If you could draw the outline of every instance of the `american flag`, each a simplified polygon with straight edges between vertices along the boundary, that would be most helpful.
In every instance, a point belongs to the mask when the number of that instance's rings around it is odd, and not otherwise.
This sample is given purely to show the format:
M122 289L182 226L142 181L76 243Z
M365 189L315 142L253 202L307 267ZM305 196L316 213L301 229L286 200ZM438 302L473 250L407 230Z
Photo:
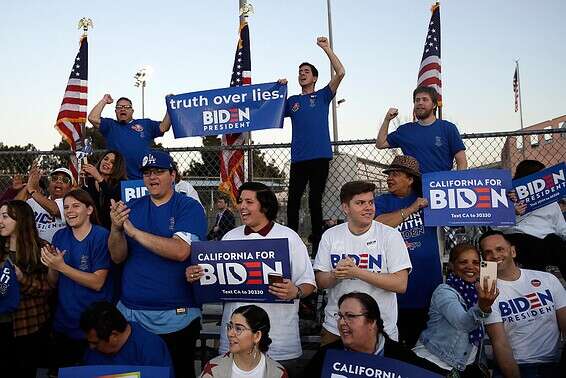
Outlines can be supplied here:
M78 144L80 145L84 136L82 131L86 122L87 116L87 92L88 88L87 84L88 70L88 49L87 36L82 36L80 43L80 49L74 61L57 119L55 127L70 146L73 152L75 152ZM71 169L76 178L77 171L76 159L72 159L72 163Z
M515 111L516 113L519 109L519 76L518 67L516 67L513 79L513 87L515 103Z
M436 3L432 8L432 13L429 25L418 76L417 86L432 87L438 92L439 97L438 106L442 107L442 91L441 68L441 45L440 10L440 4Z
M220 165L221 181L219 189L229 195L234 204L235 203L238 189L244 181L244 166L243 168L244 154L242 149L235 150L225 150L220 153ZM248 24L245 21L240 23L240 34L235 57L230 85L231 87L251 84L251 64L249 34ZM226 134L222 135L222 146L239 146L244 144L245 138L243 133L237 134Z

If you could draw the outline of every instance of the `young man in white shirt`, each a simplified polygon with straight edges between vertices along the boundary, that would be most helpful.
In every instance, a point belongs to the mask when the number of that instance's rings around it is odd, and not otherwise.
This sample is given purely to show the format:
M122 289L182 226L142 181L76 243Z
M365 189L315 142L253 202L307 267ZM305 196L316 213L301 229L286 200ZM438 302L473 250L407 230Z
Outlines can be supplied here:
M328 301L325 311L325 318L321 335L321 346L333 342L340 338L334 315L338 311L337 302L342 295L353 291L364 292L375 298L379 306L384 324L384 330L392 340L398 341L397 318L397 302L396 293L404 293L407 287L408 275L412 267L405 243L399 231L393 228L375 221L374 193L375 185L364 181L347 182L340 190L341 208L347 217L347 222L328 229L322 237L314 264L317 286L328 289Z
M555 377L562 376L559 370L560 348L560 334L566 332L566 292L558 279L550 273L518 268L514 261L516 254L515 248L501 231L490 230L482 235L479 242L485 260L497 262L497 287L501 293L492 307L492 312L486 321L488 334L491 340L497 364L494 377Z

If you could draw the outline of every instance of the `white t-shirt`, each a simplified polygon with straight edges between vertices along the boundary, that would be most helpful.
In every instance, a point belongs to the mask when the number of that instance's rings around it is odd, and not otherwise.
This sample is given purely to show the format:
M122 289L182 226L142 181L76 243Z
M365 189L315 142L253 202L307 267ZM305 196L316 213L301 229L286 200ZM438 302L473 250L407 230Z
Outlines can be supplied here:
M299 330L299 319L298 315L299 301L294 299L293 303L263 303L225 302L221 325L228 323L233 312L237 308L244 305L254 304L264 309L269 316L271 327L269 334L272 342L267 353L272 359L279 361L297 358L302 355L302 351ZM306 247L296 232L287 227L275 223L273 227L264 239L288 238L291 270L291 280L296 286L306 283L316 286L313 268ZM264 237L256 233L245 235L243 225L226 233L222 240L260 239ZM221 327L219 352L223 355L228 349L226 327Z
M181 193L182 193L194 199L202 205L198 193L194 187L187 181L181 180L180 182L175 185L175 191Z
M232 371L231 378L263 378L265 373L266 367L266 362L264 354L260 352L261 358L257 366L253 369L249 371L245 371L238 368L235 362L232 363Z
M497 284L500 294L492 307L492 311L485 324L503 323L508 340L513 351L514 358L518 364L556 362L559 358L559 345L560 333L555 311L566 306L566 292L557 278L549 273L531 270L521 269L521 277L515 281L506 281L498 279Z
M340 224L329 229L323 234L315 260L313 269L324 272L329 272L335 269L338 261L347 256L354 259L358 267L374 272L385 273L393 273L412 268L406 245L399 231L381 223L373 221L369 230L363 234L357 236L350 232L347 223ZM379 307L384 325L384 329L391 339L398 341L398 333L396 323L398 314L396 293L379 288L359 279L338 280L335 286L328 289L328 301L325 311L325 320L323 326L329 332L338 335L337 323L333 316L338 310L338 300L344 294L355 291L367 293L375 299Z
M566 240L566 222L558 203L555 202L535 210L522 216L516 216L516 225L506 228L500 228L505 234L518 233L528 234L542 239L551 234L555 234Z
M66 223L64 219L63 198L55 199L61 215L61 218L55 217L51 215L33 198L29 198L26 202L30 205L34 213L36 226L40 238L50 243L51 243L54 235L59 229L66 227Z

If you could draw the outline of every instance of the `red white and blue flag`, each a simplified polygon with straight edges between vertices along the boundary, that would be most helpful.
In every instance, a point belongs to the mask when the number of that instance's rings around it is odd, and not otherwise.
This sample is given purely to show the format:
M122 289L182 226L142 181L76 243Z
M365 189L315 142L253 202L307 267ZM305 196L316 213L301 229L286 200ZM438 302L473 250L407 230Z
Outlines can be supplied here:
M74 153L78 145L84 138L83 132L87 117L88 67L88 49L87 36L82 36L80 43L80 49L74 61L57 119L55 127L70 146ZM76 178L77 170L76 159L73 159L74 154L72 154L72 164L71 169Z
M441 35L440 12L440 4L436 3L432 8L432 13L424 46L422 58L417 81L417 86L432 87L436 90L439 96L438 106L442 107L442 91L441 68Z
M244 183L244 153L242 149L221 150L220 157L220 167L221 181L219 189L229 195L234 204L235 203L239 187ZM230 85L231 87L251 84L251 58L250 49L249 30L247 22L243 21L240 25L240 33L234 61ZM222 146L242 146L245 141L245 136L242 132L237 134L226 134L222 135Z
M516 113L519 109L519 76L518 67L516 67L513 79L513 87L515 103L515 111Z

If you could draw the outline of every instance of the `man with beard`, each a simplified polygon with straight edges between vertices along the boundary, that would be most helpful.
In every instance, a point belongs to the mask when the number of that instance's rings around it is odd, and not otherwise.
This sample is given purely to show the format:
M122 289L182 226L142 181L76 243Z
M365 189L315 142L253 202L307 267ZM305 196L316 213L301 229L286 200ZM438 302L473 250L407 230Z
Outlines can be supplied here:
M435 114L438 103L438 94L434 88L428 87L419 87L413 92L414 112L417 122L412 122L400 125L396 131L388 134L389 122L396 117L399 109L393 108L389 109L379 130L376 146L380 149L391 148L401 148L403 154L416 158L420 165L421 173L452 170L454 159L458 170L467 169L467 162L464 145L460 136L459 132L454 124L444 120L437 119Z
M139 164L142 158L150 149L155 138L160 137L171 128L170 118L167 112L162 122L156 121L147 118L141 119L133 119L134 110L130 99L123 97L119 98L115 108L116 120L101 117L102 111L106 105L113 103L113 100L110 94L105 94L102 98L91 111L88 117L89 122L96 128L98 128L107 141L107 149L120 151L124 156L126 161L127 173L129 179L143 179L139 169Z

